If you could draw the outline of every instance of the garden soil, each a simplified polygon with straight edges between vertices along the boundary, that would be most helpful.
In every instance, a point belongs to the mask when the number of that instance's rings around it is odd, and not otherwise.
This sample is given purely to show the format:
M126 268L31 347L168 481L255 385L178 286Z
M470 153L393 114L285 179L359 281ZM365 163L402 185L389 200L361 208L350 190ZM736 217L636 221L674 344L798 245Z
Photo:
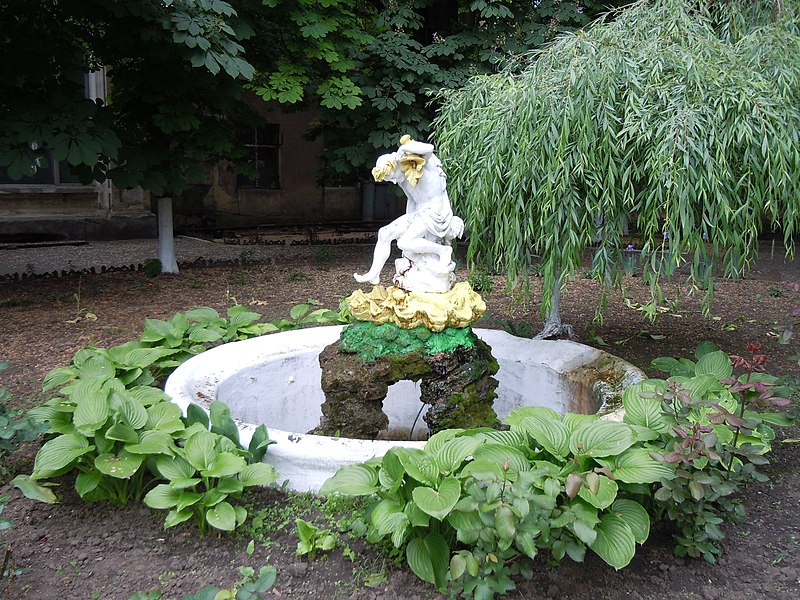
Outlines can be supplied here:
M336 549L311 559L295 557L294 518L310 519L335 530L338 522L325 516L320 500L269 488L247 495L244 501L256 522L234 535L200 537L191 522L164 531L163 514L136 503L125 507L83 503L71 488L72 480L63 478L58 489L61 503L48 505L27 500L5 482L0 492L11 496L3 514L14 526L0 534L16 576L0 583L5 597L39 600L126 600L136 591L163 593L164 598L193 593L208 584L229 588L242 578L240 566L274 565L278 578L268 598L412 599L438 597L431 588L397 565L391 552L342 535ZM223 311L234 303L247 304L270 320L286 316L292 306L312 299L331 309L356 286L351 273L365 269L372 248L368 246L336 245L243 252L240 247L212 260L185 257L181 275L148 278L129 253L115 260L112 243L92 266L124 266L126 270L93 273L71 264L71 247L58 249L61 263L42 272L58 271L60 276L0 280L0 359L12 364L0 374L0 385L14 394L12 405L29 408L45 400L40 383L50 369L68 364L76 350L88 345L111 346L139 337L145 317L163 319L201 304ZM536 561L533 580L520 582L509 598L548 599L795 599L800 597L800 449L797 428L781 431L765 470L771 481L751 486L742 493L748 516L743 522L726 526L725 552L718 564L674 557L669 532L659 524L628 567L616 572L588 551L585 563L549 564L545 556ZM730 353L742 353L749 340L762 342L772 373L800 377L800 341L778 344L778 337L790 324L800 330L800 318L791 312L800 302L800 293L792 283L800 278L794 263L770 258L768 251L747 279L718 283L711 316L703 317L698 294L668 284L673 304L655 323L648 322L617 293L610 295L602 324L593 320L601 291L595 283L579 275L568 285L562 300L564 321L573 324L578 340L604 348L657 375L649 363L657 356L690 356L699 342L708 338ZM481 278L489 311L480 326L506 328L518 334L535 333L543 323L538 311L541 281L533 279L530 301L518 301L503 293L505 281L498 276ZM14 455L5 467L19 473L31 472L35 444ZM647 294L638 277L625 280L625 293L632 303L645 301ZM353 514L342 514L338 526L352 524ZM37 271L32 259L26 259L28 275ZM251 557L246 550L250 539L255 541Z

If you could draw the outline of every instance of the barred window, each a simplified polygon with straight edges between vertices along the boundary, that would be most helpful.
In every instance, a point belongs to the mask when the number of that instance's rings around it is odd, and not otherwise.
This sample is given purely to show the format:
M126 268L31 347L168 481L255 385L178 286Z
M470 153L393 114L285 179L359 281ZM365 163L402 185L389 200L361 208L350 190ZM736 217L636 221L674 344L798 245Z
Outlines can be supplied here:
M243 145L247 151L247 162L253 172L238 175L238 186L244 188L280 189L280 147L282 142L279 124L266 124L252 130L251 134L243 141Z

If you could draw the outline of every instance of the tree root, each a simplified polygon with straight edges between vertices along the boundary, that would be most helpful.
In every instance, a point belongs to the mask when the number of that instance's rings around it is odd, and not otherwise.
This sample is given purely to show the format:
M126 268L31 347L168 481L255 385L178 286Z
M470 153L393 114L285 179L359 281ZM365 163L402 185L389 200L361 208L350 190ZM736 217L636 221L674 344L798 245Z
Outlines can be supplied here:
M535 339L562 339L564 338L575 341L576 337L572 325L559 322L555 322L547 321L540 332L532 338Z

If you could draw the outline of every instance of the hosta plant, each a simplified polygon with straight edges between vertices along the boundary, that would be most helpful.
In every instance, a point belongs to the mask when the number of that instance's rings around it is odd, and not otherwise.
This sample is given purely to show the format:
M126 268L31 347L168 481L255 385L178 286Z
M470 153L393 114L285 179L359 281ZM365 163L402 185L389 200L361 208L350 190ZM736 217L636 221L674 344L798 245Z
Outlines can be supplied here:
M602 420L596 416L568 414L563 418L550 409L535 407L516 410L506 417L511 430L447 430L434 435L423 449L393 448L383 458L343 468L322 486L321 493L337 492L352 495L375 495L376 499L370 510L370 540L389 537L396 548L403 548L407 562L416 575L443 591L450 585L453 591L484 598L513 589L511 576L531 569L527 560L544 548L555 562L567 555L581 561L588 547L614 568L623 568L633 558L636 543L641 543L648 537L650 522L645 508L627 496L673 472L637 445L638 430L628 424Z
M258 465L269 441L263 425L256 431L249 449L239 447L238 432L227 409L220 402L212 405L210 418L196 406L185 416L156 385L178 364L213 345L249 337L280 329L271 323L255 323L261 316L241 306L230 307L227 320L212 309L204 306L177 314L167 321L147 319L140 340L107 349L88 347L77 352L70 365L51 371L44 380L44 390L59 393L30 414L46 425L48 439L36 455L32 475L15 477L14 483L26 496L48 502L57 501L47 480L68 472L77 472L74 486L83 499L90 501L104 500L119 504L141 499L161 481L200 479L195 485L183 480L185 494L174 506L167 519L168 525L195 516L202 530L209 526L232 530L228 497L238 495L245 486L269 483L276 477L270 467ZM186 443L197 435L192 445L200 443L208 454L201 458L186 455ZM190 494L200 494L201 503L188 512ZM242 513L233 510L234 523L240 522ZM191 473L182 460L193 466ZM216 454L223 456L214 464Z
M211 420L203 419L205 413L196 421L183 430L177 444L170 446L156 456L153 465L157 474L168 482L156 485L144 498L144 503L152 508L168 510L165 529L193 518L204 535L210 526L225 531L231 531L244 522L248 513L244 507L231 505L230 499L239 497L245 487L267 485L276 481L277 473L271 465L260 462L267 444L266 431L262 424L254 436L248 449L241 448L238 442L238 433L227 408L221 402L213 401L211 407Z

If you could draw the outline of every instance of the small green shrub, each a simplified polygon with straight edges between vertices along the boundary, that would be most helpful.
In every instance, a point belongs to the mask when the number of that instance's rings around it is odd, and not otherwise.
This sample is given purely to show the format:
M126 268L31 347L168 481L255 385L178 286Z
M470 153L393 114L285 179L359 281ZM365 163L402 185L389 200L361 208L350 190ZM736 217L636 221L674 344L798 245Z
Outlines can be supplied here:
M298 541L295 554L298 556L308 556L313 558L318 551L327 551L331 550L335 547L337 540L337 536L331 530L323 529L305 520L298 518L295 522Z
M275 468L261 461L269 443L266 428L259 425L246 451L239 443L238 430L227 407L222 402L212 401L210 408L210 419L200 407L191 406L187 417L182 419L186 427L174 446L154 457L154 470L168 483L160 483L148 492L143 500L148 507L169 511L165 523L165 529L193 518L204 536L210 526L223 531L231 531L244 522L248 514L243 506L234 506L227 500L240 497L244 487L269 485L277 479Z
M160 260L156 258L152 258L145 261L142 266L142 270L147 278L152 278L156 277L162 273L162 264Z
M746 510L736 492L750 481L767 481L767 477L756 469L769 462L766 456L771 449L770 442L776 436L772 426L788 426L794 422L787 415L769 409L788 405L789 401L781 396L791 394L790 388L777 385L778 379L763 372L767 357L760 353L760 343L748 343L749 357L729 356L710 343L703 343L696 351L697 360L661 358L653 362L655 367L670 373L668 381L653 380L636 385L625 392L634 418L645 418L640 409L645 407L654 414L658 403L662 412L647 423L657 426L663 460L676 466L674 476L661 482L654 494L652 511L658 518L665 517L676 524L676 555L702 557L713 564L721 552L720 542L725 538L720 526L724 521L737 521L744 517Z
M242 565L239 569L242 578L233 588L224 589L211 585L206 586L196 593L183 595L180 600L260 600L266 598L269 591L273 586L276 579L277 572L275 568L269 565L264 565L257 572L251 567ZM138 592L132 595L128 600L166 600L160 591Z
M332 248L327 245L316 246L314 253L314 263L323 268L331 267L334 257L334 253Z
M22 569L16 566L14 562L12 547L4 543L0 543L0 598L4 598L2 590L5 590L10 584L11 580L22 573ZM0 496L0 542L3 542L3 532L14 525L11 521L1 516L10 497L7 493Z
M18 449L21 443L35 440L47 427L38 423L30 415L22 415L22 411L15 410L8 407L8 402L13 396L6 390L0 387L0 479L4 479L12 473L13 469L8 463L7 457ZM5 362L0 362L0 371L5 370L9 365Z
M477 292L484 295L489 295L493 292L494 284L492 277L487 272L479 270L472 271L469 276L468 281L472 288Z
M351 320L348 313L346 304L342 303L338 312L323 308L314 308L320 306L319 302L310 298L306 303L303 303L293 306L290 311L289 318L278 319L270 323L274 331L285 331L300 328L307 325L340 325L349 323Z

